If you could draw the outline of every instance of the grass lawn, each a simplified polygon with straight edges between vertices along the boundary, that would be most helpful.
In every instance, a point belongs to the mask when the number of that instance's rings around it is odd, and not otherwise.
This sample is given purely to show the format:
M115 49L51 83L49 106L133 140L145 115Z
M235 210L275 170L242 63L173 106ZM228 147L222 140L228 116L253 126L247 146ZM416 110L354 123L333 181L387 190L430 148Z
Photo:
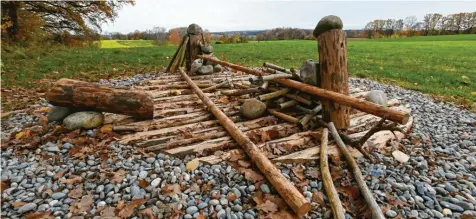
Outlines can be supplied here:
M428 93L461 104L469 105L476 100L476 35L455 35L446 36L414 37L410 38L348 41L349 73L354 76L365 77L380 81L396 84L403 87ZM38 83L43 79L49 82L64 77L93 81L103 78L112 78L140 73L155 72L160 70L167 65L176 48L174 45L156 46L150 41L143 40L133 41L124 41L109 40L101 42L101 48L79 48L49 47L41 49L27 50L20 49L2 53L2 87L20 86L30 88L40 86L48 86L49 83ZM214 45L215 54L218 58L249 66L261 66L264 61L271 62L282 66L299 68L305 59L318 59L316 41L265 41L242 44L226 44Z

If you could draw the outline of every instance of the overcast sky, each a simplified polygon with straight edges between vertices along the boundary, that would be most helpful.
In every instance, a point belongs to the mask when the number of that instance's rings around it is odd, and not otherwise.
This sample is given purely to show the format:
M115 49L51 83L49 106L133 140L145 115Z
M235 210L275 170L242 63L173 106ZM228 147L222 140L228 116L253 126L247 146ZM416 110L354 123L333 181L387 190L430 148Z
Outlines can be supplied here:
M426 13L440 13L444 15L460 12L476 12L476 1L447 1L443 2L429 1L351 1L253 1L209 0L136 0L135 6L127 6L119 11L119 15L114 23L103 25L103 31L128 33L137 30L143 31L159 25L168 29L186 26L192 23L196 23L212 32L225 31L270 29L278 27L293 27L309 29L313 29L319 20L324 16L332 14L342 18L344 25L344 29L362 29L367 22L376 19L386 19L391 18L398 19L413 15L417 16L420 21Z

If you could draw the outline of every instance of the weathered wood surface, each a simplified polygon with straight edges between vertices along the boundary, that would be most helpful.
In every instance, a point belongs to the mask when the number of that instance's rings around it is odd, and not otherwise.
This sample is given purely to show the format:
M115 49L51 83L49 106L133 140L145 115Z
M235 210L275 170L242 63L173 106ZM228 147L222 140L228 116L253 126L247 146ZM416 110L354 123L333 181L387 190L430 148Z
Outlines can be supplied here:
M69 107L87 110L93 110L133 116L139 119L152 119L154 115L154 103L151 96L147 95L146 93L128 90L116 89L92 83L63 78L57 81L53 86L46 94L46 98L51 104L59 106Z
M181 69L179 69L182 76L189 84L195 92L214 115L219 120L221 124L237 142L248 155L257 167L274 187L292 210L299 216L303 216L311 210L311 205L304 197L281 173L259 149L227 116L218 108L215 105L193 82L185 72Z
M340 29L335 29L322 33L318 39L318 43L320 74L320 88L342 94L343 95L349 95L348 75L347 68L347 55L344 31ZM322 112L323 120L328 122L332 121L335 125L337 129L346 129L350 124L349 114L350 108L347 106L334 101L323 99L322 102Z
M193 62L193 61L198 57L196 56L201 54L201 50L200 46L201 36L199 35L189 35L189 40L187 44L185 53L186 65L187 72L190 71L191 67L191 65Z

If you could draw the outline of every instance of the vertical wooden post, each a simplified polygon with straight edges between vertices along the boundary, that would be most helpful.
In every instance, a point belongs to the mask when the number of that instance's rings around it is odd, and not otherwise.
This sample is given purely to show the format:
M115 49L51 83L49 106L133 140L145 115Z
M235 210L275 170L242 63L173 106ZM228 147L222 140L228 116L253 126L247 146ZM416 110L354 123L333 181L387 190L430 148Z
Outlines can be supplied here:
M201 54L201 46L200 48L202 31L201 27L196 24L191 24L187 29L187 33L189 36L189 40L186 47L185 57L186 59L186 68L187 72L190 72L191 66L193 62L193 61L198 57L196 56Z
M330 15L321 19L314 30L313 35L317 38L318 42L319 59L320 65L321 88L331 91L340 93L345 95L349 94L347 63L345 36L341 19L336 16ZM349 114L350 108L341 104L323 99L322 102L322 111L323 119L328 122L333 122L338 129L342 129L347 128L350 124L350 119Z

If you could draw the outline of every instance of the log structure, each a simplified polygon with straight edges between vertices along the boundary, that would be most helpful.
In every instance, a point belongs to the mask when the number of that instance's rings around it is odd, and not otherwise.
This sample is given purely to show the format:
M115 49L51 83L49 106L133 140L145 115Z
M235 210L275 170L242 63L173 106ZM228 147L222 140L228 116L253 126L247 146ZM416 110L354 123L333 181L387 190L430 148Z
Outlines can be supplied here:
M69 107L87 110L91 110L121 114L133 116L139 119L153 119L154 110L153 99L145 93L141 92L111 88L106 86L75 80L63 78L57 81L53 86L46 94L46 99L52 104L58 106Z
M318 40L318 45L320 69L320 87L324 89L345 95L349 94L347 63L347 55L344 31L342 29L342 21L337 16L326 16L320 20L314 32L315 36ZM322 102L322 112L323 120L327 122L333 121L337 129L342 129L347 128L350 124L349 112L350 108L337 102L323 99Z
M249 156L253 162L278 192L294 212L299 216L304 216L307 212L311 210L311 205L297 189L282 175L280 171L250 139L250 138L241 131L232 120L229 119L213 102L209 97L207 97L182 69L179 69L182 76L191 87L194 92L203 102L218 120L219 122L228 132Z
M342 105L349 106L367 113L375 115L402 124L406 124L409 118L409 114L405 112L401 111L394 110L387 107L378 105L373 103L343 94L335 92L320 88L297 81L284 78L278 78L273 80L273 81L285 86L289 88L293 88L300 91L313 95L315 95L334 102L338 103ZM235 64L223 61L208 57L202 56L198 57L237 70L254 75L259 75L257 76L265 75L265 73L259 70L251 69Z

